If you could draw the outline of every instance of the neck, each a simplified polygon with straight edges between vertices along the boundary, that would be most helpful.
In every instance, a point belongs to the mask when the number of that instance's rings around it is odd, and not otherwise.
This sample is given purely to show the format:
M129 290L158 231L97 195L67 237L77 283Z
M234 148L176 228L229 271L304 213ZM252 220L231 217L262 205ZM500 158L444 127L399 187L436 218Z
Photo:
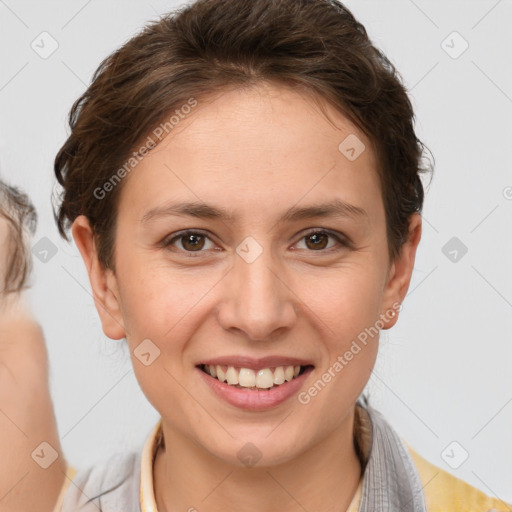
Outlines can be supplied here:
M223 512L228 509L250 512L271 512L277 510L284 512L294 512L306 510L319 510L323 512L346 511L357 489L361 475L361 465L355 450L353 439L354 411L328 436L287 463L272 466L244 468L225 463L203 450L186 437L162 424L166 448L159 449L154 462L154 484L156 504L159 512L195 511Z

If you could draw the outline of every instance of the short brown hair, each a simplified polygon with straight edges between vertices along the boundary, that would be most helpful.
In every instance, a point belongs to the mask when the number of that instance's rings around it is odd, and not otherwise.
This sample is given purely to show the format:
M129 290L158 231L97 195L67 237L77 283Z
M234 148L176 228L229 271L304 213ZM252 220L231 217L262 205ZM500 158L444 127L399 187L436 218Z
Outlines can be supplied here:
M195 98L199 99L232 88L251 86L263 81L273 82L312 93L333 105L367 136L374 148L379 164L378 172L386 216L386 227L390 261L394 261L407 238L410 216L422 209L424 194L420 174L434 169L421 165L425 145L415 136L413 108L399 74L384 54L371 43L365 29L343 5L335 0L198 0L146 25L140 32L104 60L95 72L90 86L74 104L69 114L70 136L56 156L54 170L63 191L58 211L54 213L61 235L67 239L66 230L78 215L87 215L97 240L99 260L107 267L114 268L113 262L117 206L122 185L110 187L107 196L98 200L96 191L109 181L131 156L139 143L177 108Z

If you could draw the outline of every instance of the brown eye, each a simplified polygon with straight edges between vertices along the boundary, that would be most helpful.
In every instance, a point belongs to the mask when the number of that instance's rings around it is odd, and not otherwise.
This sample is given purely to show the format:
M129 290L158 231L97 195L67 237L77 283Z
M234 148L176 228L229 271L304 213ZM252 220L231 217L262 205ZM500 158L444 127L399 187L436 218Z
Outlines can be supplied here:
M300 242L305 241L305 248L311 252L330 252L330 250L338 250L350 247L350 243L344 236L321 230L314 231L311 231L301 238ZM333 240L335 242L329 246L329 240Z
M205 235L199 232L193 231L185 231L171 238L163 243L164 247L168 248L172 247L177 250L181 250L185 252L204 252L205 247L209 238ZM212 247L206 247L207 249ZM213 246L211 240L210 242Z
M305 237L306 245L311 249L323 249L327 246L329 236L324 233L315 233Z
M182 245L184 249L193 251L200 250L204 247L204 236L196 234L191 234L180 237L182 241Z

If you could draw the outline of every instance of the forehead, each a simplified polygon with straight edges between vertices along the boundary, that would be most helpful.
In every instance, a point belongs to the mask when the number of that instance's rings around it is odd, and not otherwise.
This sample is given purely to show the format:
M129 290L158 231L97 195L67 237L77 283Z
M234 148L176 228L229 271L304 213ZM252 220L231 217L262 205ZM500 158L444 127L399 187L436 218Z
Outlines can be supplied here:
M338 199L361 206L375 216L381 215L380 189L373 150L368 139L344 116L328 104L323 103L329 119L322 112L312 98L285 87L267 84L256 87L227 91L210 98L201 100L189 115L183 116L161 143L139 162L123 185L120 208L129 204L129 214L143 217L149 209L174 199L178 201L205 201L236 210L250 217L255 210L273 212L281 206Z

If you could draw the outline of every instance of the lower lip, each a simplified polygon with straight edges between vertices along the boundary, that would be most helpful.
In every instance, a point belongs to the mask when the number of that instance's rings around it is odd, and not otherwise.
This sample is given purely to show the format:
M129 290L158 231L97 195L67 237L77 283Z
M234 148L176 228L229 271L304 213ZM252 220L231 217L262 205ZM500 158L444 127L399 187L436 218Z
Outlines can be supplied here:
M242 409L253 411L259 411L266 410L279 405L294 395L298 392L313 369L310 365L302 374L295 378L276 387L266 390L240 389L219 381L197 367L196 368L201 377L212 390L220 397L232 405Z

